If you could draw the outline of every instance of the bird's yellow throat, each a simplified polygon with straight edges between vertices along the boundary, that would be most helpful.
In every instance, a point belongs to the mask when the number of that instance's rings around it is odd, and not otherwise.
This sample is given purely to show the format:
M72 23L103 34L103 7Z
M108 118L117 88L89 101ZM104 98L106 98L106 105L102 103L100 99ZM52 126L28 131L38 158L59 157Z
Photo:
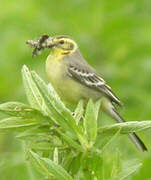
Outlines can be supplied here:
M57 48L55 48L51 50L50 54L53 58L58 60L63 58L64 54L62 54L62 50Z

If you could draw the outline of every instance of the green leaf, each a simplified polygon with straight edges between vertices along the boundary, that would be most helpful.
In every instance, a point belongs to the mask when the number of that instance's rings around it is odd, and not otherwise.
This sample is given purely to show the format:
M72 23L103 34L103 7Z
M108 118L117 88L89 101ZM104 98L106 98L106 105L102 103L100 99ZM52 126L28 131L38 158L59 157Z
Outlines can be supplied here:
M37 128L33 128L29 130L26 131L18 136L17 137L21 139L25 139L26 141L29 140L30 142L30 144L28 146L32 149L40 151L47 151L52 150L57 147L59 148L57 149L64 149L68 146L64 144L63 144L61 140L60 138L59 140L59 137L55 135L51 132L53 130L49 130L48 133L46 128L43 128L40 130L38 129L42 127L39 127ZM45 130L46 129L46 133L45 131L41 132L43 130Z
M75 155L70 149L68 152L64 154L63 159L61 164L63 168L69 171L69 169L74 157L75 157Z
M83 100L80 100L74 112L74 116L76 120L76 124L78 125L80 120L83 116L84 110L84 106L83 108L84 104Z
M54 150L53 157L53 161L57 164L59 164L59 159L58 155L59 157L58 148L55 148Z
M49 135L50 136L48 133L41 133L37 134L39 133L36 134L32 133L28 133L25 131L22 133L18 133L20 134L15 137L21 140L30 141L37 141L35 140L44 141L49 141L50 139Z
M54 90L50 83L49 85L49 89L48 87L40 77L33 71L32 70L32 75L35 82L38 88L45 100L46 105L48 106L50 111L49 110L49 115L50 117L55 119L59 124L62 127L67 131L69 131L74 135L76 135L81 143L86 150L87 147L87 141L81 129L76 125L76 121L72 115L72 114L64 105L57 97L58 97L58 94L54 95L55 91ZM52 89L53 91L53 93L51 93L50 89Z
M60 132L62 131L57 130L58 134L62 135L59 137L64 140L68 145L76 149L81 152L83 151L82 147L79 145L81 144L79 144L69 136L64 133Z
M84 120L84 124L85 132L87 136L90 143L90 146L94 144L97 136L97 116L98 112L96 112L96 110L92 100L90 99L88 102L86 109Z
M38 141L36 142L31 142L31 144L29 146L30 148L38 151L50 151L57 147L61 149L67 148L65 147L67 146L63 146L61 145L55 144L45 141L39 141L41 142Z
M48 126L38 126L28 129L22 133L18 134L16 137L19 139L28 141L35 140L50 140L50 127Z
M115 140L119 135L121 130L119 129L114 135L114 137L113 135L107 143L106 143L102 149L102 152L104 152L106 148L107 149L112 142L113 144Z
M45 101L48 111L49 112L47 112L49 116L53 118L53 120L59 124L61 126L67 130L70 130L72 133L71 129L72 128L68 126L68 122L64 120L66 119L65 118L61 113L63 110L64 112L65 106L61 103L63 102L57 101L59 100L55 98L58 96L53 94L56 92L54 92L53 88L49 83L49 89L48 87L42 79L33 71L32 72L32 76L42 97L44 98L44 103ZM52 92L53 90L53 93Z
M39 111L30 107L29 105L26 105L22 103L16 102L6 102L8 103L0 104L0 111L4 113L5 114L12 116L26 118L33 118L37 120L38 121L44 122L42 121L46 120L44 121L50 121L50 118L49 117L44 115Z
M119 178L117 179L122 180L123 180L130 176L134 173L139 169L141 169L139 168L143 165L141 163L131 166L127 167L129 168L123 168L123 170Z
M111 175L111 179L114 180L115 180L119 179L119 175L120 175L122 169L121 164L122 166L121 162L120 153L117 148L116 155L112 169Z
M109 125L101 127L99 127L98 132L98 133L102 134L103 133L108 133L106 134L111 135L118 131L120 128L120 133L123 134L127 134L135 132L143 131L148 129L151 128L151 121L140 121L142 122L136 121L131 121L133 122L116 123L118 124Z
M18 117L9 117L11 118L7 118L5 119L0 121L0 131L9 130L9 131L13 131L24 130L24 129L38 125L38 121L37 123L34 119L26 119Z
M96 118L97 120L98 116L100 109L101 103L101 99L99 99L99 100L95 102L95 111Z
M26 93L28 101L32 107L42 111L47 114L45 105L44 100L35 83L32 78L31 74L28 68L26 68L28 67L24 65L22 69L22 75L24 86Z
M59 165L58 165L54 162L51 160L46 158L42 158L37 154L30 150L29 152L29 156L31 161L38 171L39 171L44 175L49 177L53 177L52 176L56 178L56 180L73 180L71 176L67 173L65 169L64 169Z
M28 100L32 107L36 108L49 115L49 118L50 116L55 123L56 123L56 119L58 119L62 122L60 119L61 119L55 111L52 106L47 106L46 103L49 104L50 104L50 102L46 102L46 100L45 95L46 97L48 96L48 92L50 92L50 91L47 87L47 92L44 93L47 93L43 95L38 88L37 85L33 79L32 75L31 74L31 73L28 68L24 65L22 69L23 82L24 82L25 89L27 96ZM41 84L42 88L44 83L45 87L46 86L44 82L43 82L42 86ZM54 111L53 112L53 113L50 112Z
M71 171L71 174L75 174L78 173L79 169L83 169L82 168L81 164L82 165L81 157L83 153L76 153L78 154L74 155L72 162L70 165L69 170L70 173Z

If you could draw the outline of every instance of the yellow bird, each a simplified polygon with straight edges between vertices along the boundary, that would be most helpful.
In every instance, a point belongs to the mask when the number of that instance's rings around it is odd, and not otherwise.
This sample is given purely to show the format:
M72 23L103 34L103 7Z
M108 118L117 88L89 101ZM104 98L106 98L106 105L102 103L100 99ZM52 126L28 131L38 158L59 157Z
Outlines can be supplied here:
M116 110L115 105L116 104L120 106L121 105L120 101L107 84L97 73L85 60L80 52L80 51L76 42L67 36L61 36L51 37L47 36L43 36L39 43L39 50L46 47L51 49L50 55L48 57L46 61L46 72L49 80L63 101L71 105L75 105L82 99L87 100L90 98L95 101L101 98L102 99L101 104L101 109L107 114L118 122L118 123L125 122L125 121ZM142 141L135 133L132 133L128 136L140 151L147 151L146 147ZM36 53L37 48L34 52Z

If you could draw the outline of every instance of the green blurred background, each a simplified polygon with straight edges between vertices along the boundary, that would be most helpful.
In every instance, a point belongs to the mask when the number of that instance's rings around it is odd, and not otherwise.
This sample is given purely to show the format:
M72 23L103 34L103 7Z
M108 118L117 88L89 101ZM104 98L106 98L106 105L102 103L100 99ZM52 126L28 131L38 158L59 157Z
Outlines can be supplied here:
M40 56L32 59L31 54L31 50L25 43L26 40L39 38L42 34L57 35L69 35L77 42L84 56L91 65L96 68L98 72L102 75L120 98L124 105L124 108L120 110L122 115L128 120L147 120L151 119L151 33L151 0L114 0L110 1L102 0L47 0L0 0L0 103L8 101L20 101L27 103L21 77L21 70L23 63L37 71L39 75L43 77L46 82L47 80L45 73L45 60L49 52L47 51ZM29 179L26 166L24 162L24 152L20 141L10 134L0 134L0 180L25 180ZM151 180L151 151L143 154L138 152L124 137L118 144L123 159L127 160L132 159L136 159L143 163L143 166L139 172L133 176L132 180ZM151 146L150 138L151 132L148 131L140 134L150 150ZM102 121L109 119L105 116ZM114 152L113 154L109 156L114 156Z

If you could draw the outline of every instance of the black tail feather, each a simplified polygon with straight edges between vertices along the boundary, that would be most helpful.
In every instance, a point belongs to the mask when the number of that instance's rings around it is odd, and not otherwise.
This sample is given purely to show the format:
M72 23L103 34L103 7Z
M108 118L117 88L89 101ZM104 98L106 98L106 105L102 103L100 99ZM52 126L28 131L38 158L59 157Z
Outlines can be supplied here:
M143 151L148 151L147 148L143 142L136 134L137 133L133 133L129 134L129 137L130 139L140 151L145 152ZM117 111L114 106L112 106L112 110L109 112L108 113L111 117L112 115L113 120L114 119L119 123L125 122L125 121L122 117Z

